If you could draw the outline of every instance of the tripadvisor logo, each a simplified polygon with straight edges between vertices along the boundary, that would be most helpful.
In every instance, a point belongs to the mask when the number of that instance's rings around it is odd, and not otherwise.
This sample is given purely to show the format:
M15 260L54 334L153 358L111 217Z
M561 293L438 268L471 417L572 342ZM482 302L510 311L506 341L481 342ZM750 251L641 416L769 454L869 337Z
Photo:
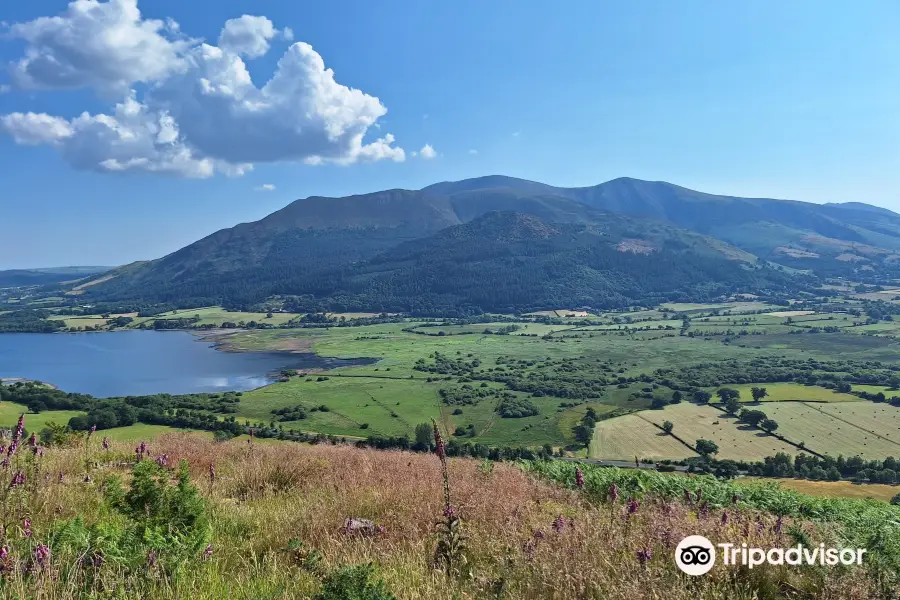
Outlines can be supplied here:
M698 535L693 535L685 538L677 545L675 552L675 561L677 566L684 572L692 576L702 575L711 570L715 563L716 558L715 549L712 543L706 537Z
M750 547L745 543L739 546L731 543L720 543L714 546L712 542L703 536L694 535L684 538L675 549L675 562L679 569L685 573L693 576L702 575L710 571L716 562L717 548L722 559L722 564L729 566L745 566L751 569L762 564L779 565L819 565L823 566L850 565L861 565L866 549L842 548L825 548L824 544L814 547L806 547L800 544L789 548L773 548L767 549Z

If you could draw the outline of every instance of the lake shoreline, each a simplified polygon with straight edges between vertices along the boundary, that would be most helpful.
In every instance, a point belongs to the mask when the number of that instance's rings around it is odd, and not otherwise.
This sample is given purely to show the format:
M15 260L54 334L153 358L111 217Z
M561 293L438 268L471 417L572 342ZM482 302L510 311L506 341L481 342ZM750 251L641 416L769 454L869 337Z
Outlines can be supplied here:
M9 382L31 380L44 382L51 381L55 387L68 391L89 394L98 398L162 394L215 393L229 391L249 391L277 383L285 372L317 373L339 368L371 364L380 360L373 358L348 359L318 356L312 349L311 343L260 351L239 349L226 343L227 338L240 331L228 329L197 332L122 331L117 335L96 335L109 332L84 332L96 334L61 336L38 334L18 334L0 337L0 376Z

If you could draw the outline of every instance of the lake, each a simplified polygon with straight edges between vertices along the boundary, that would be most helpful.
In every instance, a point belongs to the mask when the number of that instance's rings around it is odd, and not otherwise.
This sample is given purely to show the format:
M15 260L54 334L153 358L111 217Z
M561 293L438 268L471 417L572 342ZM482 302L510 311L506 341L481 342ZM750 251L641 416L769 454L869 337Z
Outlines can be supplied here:
M326 369L356 364L371 364L372 359L347 360L321 357L312 354L223 352L215 349L212 342L182 331L124 331L112 332L60 334L0 334L0 378L16 378L33 379L53 384L65 391L84 393L102 397L170 393L175 394L250 390L272 383L281 369Z

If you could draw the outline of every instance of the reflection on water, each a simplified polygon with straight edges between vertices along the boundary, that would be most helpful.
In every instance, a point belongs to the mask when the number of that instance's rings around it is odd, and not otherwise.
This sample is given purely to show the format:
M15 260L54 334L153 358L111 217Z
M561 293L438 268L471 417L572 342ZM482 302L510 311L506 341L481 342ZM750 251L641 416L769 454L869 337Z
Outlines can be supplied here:
M273 382L278 371L285 368L299 369L330 368L355 364L370 364L372 359L346 360L319 357L313 354L263 353L234 353L217 351L210 342L199 340L188 332L125 331L114 332L66 334L0 334L0 378L18 378L35 379L51 383L67 391L85 393L101 397L170 393L174 394L254 389Z

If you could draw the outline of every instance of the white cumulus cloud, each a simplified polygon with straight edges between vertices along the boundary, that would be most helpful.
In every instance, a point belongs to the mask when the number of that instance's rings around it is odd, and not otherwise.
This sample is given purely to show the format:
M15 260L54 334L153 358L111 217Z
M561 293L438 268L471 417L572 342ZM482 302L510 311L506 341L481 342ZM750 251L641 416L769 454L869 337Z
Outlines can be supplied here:
M274 37L292 38L292 30L278 31L268 18L245 15L225 22L217 46L186 39L175 22L142 20L135 0L74 0L63 15L10 26L10 30L29 42L25 57L12 66L16 83L33 87L73 87L85 84L105 93L125 86L124 97L109 114L83 115L72 119L33 113L15 113L0 117L0 128L20 144L52 144L74 167L102 171L140 170L189 177L209 177L218 172L234 177L250 170L254 163L288 161L316 164L331 163L345 165L362 161L405 160L405 154L389 133L374 139L366 139L368 131L388 111L378 98L339 83L318 52L304 42L293 43L279 60L274 75L260 87L254 83L243 59L265 55ZM101 53L116 54L119 47L128 48L132 56L92 59ZM127 85L139 81L151 83L141 95ZM437 155L428 144L419 153L427 159ZM122 36L133 38L129 42L118 40ZM134 42L142 37L144 46Z
M420 156L425 159L431 159L436 157L437 153L434 149L430 144L425 144L419 151Z
M239 18L227 20L218 40L218 46L224 50L251 58L255 58L265 55L269 49L269 43L278 33L273 24L268 18L260 16L244 15Z
M263 191L267 192L271 191L275 191L276 187L274 184L263 184L257 187L256 186L256 191Z
M111 0L104 2L93 0L75 0L69 4L67 10L59 16L38 18L29 22L12 24L7 34L26 42L25 56L11 65L13 80L19 87L32 89L94 87L106 92L122 92L135 82L150 82L164 77L180 66L180 54L191 46L191 41L177 35L177 23L143 19L137 5L137 0Z
M27 113L16 112L0 117L0 127L14 139L17 143L27 145L54 144L74 134L69 122L64 119L45 114Z
M25 113L14 113L0 117L0 127L21 144L48 144L57 148L66 160L76 168L104 172L115 172L135 170L199 178L212 176L218 166L225 174L240 175L247 171L251 165L243 164L219 165L215 159L199 156L185 144L174 119L167 114L151 112L131 95L124 102L117 104L112 115L91 115L86 112L70 120L45 114Z

